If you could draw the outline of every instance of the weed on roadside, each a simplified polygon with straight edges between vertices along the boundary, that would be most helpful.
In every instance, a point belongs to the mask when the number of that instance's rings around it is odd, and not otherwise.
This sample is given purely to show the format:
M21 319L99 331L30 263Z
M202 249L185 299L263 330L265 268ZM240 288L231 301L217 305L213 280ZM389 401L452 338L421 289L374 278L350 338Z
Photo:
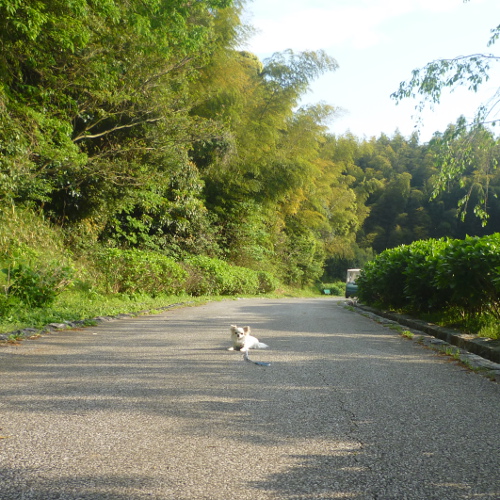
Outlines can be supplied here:
M461 352L459 348L450 345L440 349L444 354L458 361L460 358Z
M484 326L479 330L478 335L480 337L490 338L496 340L500 339L500 326L497 322L493 322Z
M409 339L413 339L414 338L414 334L408 330L403 330L401 333L402 336Z

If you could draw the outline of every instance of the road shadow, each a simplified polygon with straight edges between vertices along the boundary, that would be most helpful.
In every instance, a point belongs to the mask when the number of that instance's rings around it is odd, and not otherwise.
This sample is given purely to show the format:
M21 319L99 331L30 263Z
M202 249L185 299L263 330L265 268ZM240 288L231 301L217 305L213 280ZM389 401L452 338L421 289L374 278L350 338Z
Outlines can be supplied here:
M443 386L430 368L436 361L431 355L422 358L413 347L399 349L403 340L381 328L376 332L365 317L354 327L337 325L328 307L339 307L325 300L313 301L305 314L310 320L306 335L293 320L294 303L271 302L242 303L237 321L253 318L252 327L272 349L251 353L253 358L271 362L271 367L260 367L244 362L240 353L227 351L229 321L224 317L203 321L198 316L168 319L164 316L120 321L92 331L60 333L50 339L50 350L31 351L26 359L21 355L5 364L0 386L0 413L5 434L15 434L18 423L58 422L58 426L77 429L74 441L89 439L86 450L107 443L105 420L115 427L117 456L149 432L145 450L162 442L168 455L173 437L181 443L206 443L197 462L183 463L193 477L209 482L206 476L218 477L219 468L247 490L241 498L304 499L336 498L391 499L498 498L499 485L494 474L487 482L478 470L443 467L479 450L467 437L470 429L484 429L479 458L487 469L497 462L499 438L488 431L497 421L489 415L462 410L462 384ZM179 494L181 472L175 468L149 474L145 472L80 474L53 479L28 466L18 469L4 463L0 476L10 488L2 500L18 498L44 500L174 498L184 500ZM222 500L236 497L222 488L217 497L210 493L183 497ZM471 408L481 407L481 394L469 394ZM258 471L240 471L241 463ZM267 454L278 463L266 464ZM365 344L362 353L354 339ZM169 497L156 492L176 491ZM447 427L432 422L454 422ZM157 459L160 465L166 460L160 453ZM236 461L225 461L234 452ZM457 439L457 425L464 438ZM212 443L224 442L224 450ZM168 334L172 331L182 332L175 337ZM414 397L403 398L410 390ZM445 411L441 403L450 401Z

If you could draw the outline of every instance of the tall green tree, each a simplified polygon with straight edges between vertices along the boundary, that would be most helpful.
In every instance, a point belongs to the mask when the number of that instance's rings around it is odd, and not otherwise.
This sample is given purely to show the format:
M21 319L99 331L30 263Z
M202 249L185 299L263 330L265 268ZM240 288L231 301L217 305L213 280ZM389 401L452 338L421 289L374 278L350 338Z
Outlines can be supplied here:
M229 54L231 74L222 79L219 74L225 75L224 69L212 73L217 77L214 81L224 80L235 84L230 87L225 82L201 110L208 115L215 110L225 126L225 131L195 148L194 159L204 178L207 208L218 218L219 233L228 257L233 261L254 267L263 265L264 258L266 265L279 269L286 260L291 267L297 266L306 244L293 251L290 247L296 239L291 233L306 234L304 241L313 241L316 247L322 247L316 228L298 229L325 219L325 215L313 210L313 201L306 211L304 204L311 199L315 181L322 173L318 165L320 145L326 130L325 123L335 110L323 105L296 110L300 98L307 90L311 81L322 73L336 69L336 61L323 52L307 52L296 54L289 50L262 62L245 52ZM285 267L280 271L285 277L289 274ZM304 269L315 268L304 264ZM306 251L308 260L312 253ZM308 218L306 213L315 214Z
M212 121L190 114L201 97L193 92L193 84L201 75L200 71L220 45L221 18L239 10L228 0L207 0L196 2L150 0L127 2L120 0L63 2L51 0L0 3L0 69L1 75L0 194L2 198L41 206L58 223L90 228L92 234L123 243L141 239L151 244L168 244L179 239L193 219L193 228L199 229L206 213L200 201L200 182L188 153L194 140L214 134ZM193 230L192 234L207 232Z
M189 80L195 77L196 69L193 63L203 61L211 41L214 9L228 2L204 1L189 7L183 2L164 2L153 0L138 2L93 2L82 0L78 2L5 2L0 7L2 47L0 54L0 66L2 70L2 116L11 127L6 129L11 135L16 124L25 129L18 141L4 141L24 145L35 176L63 172L69 166L81 171L83 163L87 172L108 170L108 181L117 181L123 177L129 179L130 173L121 171L132 148L146 150L143 143L149 125L161 123L165 129L175 133L173 142L185 133L186 90Z

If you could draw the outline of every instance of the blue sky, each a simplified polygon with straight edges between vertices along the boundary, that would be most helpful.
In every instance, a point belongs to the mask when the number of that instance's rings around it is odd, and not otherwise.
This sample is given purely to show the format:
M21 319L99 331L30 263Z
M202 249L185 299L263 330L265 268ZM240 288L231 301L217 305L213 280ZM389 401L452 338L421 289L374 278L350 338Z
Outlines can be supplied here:
M304 99L305 103L322 101L344 110L332 123L330 128L333 133L341 134L349 131L361 138L375 136L385 133L390 136L397 130L407 137L415 130L415 101L406 100L397 105L389 96L398 89L400 82L410 79L412 70L423 66L432 60L476 53L500 53L500 40L492 47L487 47L491 29L500 24L500 0L426 0L248 0L245 20L258 31L245 48L264 59L272 54L289 48L297 52L323 49L339 62L339 69L315 81L310 92ZM477 94L461 89L443 97L441 104L421 115L423 125L418 129L421 141L428 141L434 132L443 131L462 114L470 118L479 104L487 99L500 85L500 68L492 72L492 77Z

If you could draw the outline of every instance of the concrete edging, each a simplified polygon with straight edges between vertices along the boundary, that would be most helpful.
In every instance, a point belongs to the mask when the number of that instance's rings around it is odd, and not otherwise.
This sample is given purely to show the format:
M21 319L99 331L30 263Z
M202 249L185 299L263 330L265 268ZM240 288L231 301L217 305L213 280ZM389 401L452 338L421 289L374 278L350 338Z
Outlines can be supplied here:
M494 340L463 333L457 330L443 327L421 320L415 319L409 316L389 311L375 309L371 307L360 304L354 304L354 306L360 309L396 322L403 325L421 331L467 351L487 359L496 363L500 363L500 340Z

